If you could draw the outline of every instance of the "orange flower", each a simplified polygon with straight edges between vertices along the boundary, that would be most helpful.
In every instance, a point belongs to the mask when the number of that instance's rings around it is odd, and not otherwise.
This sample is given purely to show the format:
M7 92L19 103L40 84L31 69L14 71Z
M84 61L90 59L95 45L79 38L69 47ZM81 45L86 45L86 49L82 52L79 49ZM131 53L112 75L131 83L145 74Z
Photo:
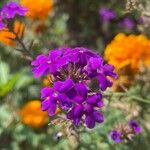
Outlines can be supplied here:
M52 79L51 75L47 75L43 80L43 85L45 86L49 86L47 87L52 86Z
M24 34L25 25L22 23L18 21L15 21L14 25L14 29L13 29L15 34L20 38L22 38Z
M150 65L150 39L149 39L143 35L132 35L126 36L125 34L121 33L119 33L110 44L108 44L105 50L105 57L106 59L109 63L114 65L117 70L120 70L126 67L128 67L132 70L138 70L140 66L140 65L143 61L145 65Z
M24 28L25 28L24 24L20 23L22 22L16 21L15 22L13 28L13 32L11 32L8 28L4 28L4 29L0 31L0 42L1 42L6 45L12 46L16 46L16 41L15 43L16 35L20 38L22 38L24 32Z
M40 19L42 20L47 18L48 17L48 13L52 10L53 4L53 0L36 0L38 1L32 0L21 0L21 5L22 5L27 8L28 8L28 11L27 16L33 19Z
M125 90L123 89L127 89L132 83L133 79L132 80L130 79L131 77L126 75L122 75L118 77L118 79L113 81L112 91L113 89L113 91L117 91L121 92Z
M0 42L6 45L13 46L15 46L16 45L14 41L16 37L16 35L14 33L10 32L8 28L4 28L4 29L0 31Z
M47 123L48 119L48 115L47 112L43 112L40 107L41 107L41 102L37 100L33 100L35 101L31 101L24 105L22 109L20 111L20 116L23 123L30 126L34 128L39 128L43 126Z

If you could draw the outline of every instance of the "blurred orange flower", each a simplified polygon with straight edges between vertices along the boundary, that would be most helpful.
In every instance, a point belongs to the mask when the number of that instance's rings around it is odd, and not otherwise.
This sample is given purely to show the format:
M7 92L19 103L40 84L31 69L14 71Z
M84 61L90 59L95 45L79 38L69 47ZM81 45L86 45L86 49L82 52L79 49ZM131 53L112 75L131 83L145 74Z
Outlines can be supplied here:
M39 128L43 126L47 123L48 119L48 115L47 112L43 112L41 109L41 101L37 100L33 100L35 101L31 101L24 105L23 107L20 111L20 116L23 123L30 126L34 128Z
M150 65L150 39L143 35L130 35L128 36L122 33L120 33L110 42L112 43L108 44L105 50L105 57L106 59L109 63L114 65L117 70L120 70L126 67L128 67L132 70L138 70L140 66L141 63L143 63L146 65Z
M43 80L43 85L45 86L49 86L47 87L52 86L52 79L51 75L47 75Z
M21 0L21 5L22 5L27 8L28 8L28 11L27 16L33 19L42 19L40 20L46 19L47 16L48 18L48 13L52 10L53 6L53 0L36 0L38 1L32 0Z
M9 28L4 28L4 29L0 31L0 42L6 45L13 46L17 45L16 44L15 39L16 39L16 35L20 38L22 38L24 32L24 28L25 28L24 24L18 21L15 21L13 27L13 32L8 29Z
M14 41L16 37L16 35L14 33L10 32L8 28L4 28L4 29L0 31L0 42L6 45L13 46L15 46L16 45Z
M13 29L14 33L20 38L22 38L24 34L25 26L24 24L18 21L15 21Z
M121 92L125 90L123 89L127 89L132 83L132 80L130 79L131 77L126 75L122 75L118 77L118 79L113 81L112 91L113 89L113 91L117 91Z

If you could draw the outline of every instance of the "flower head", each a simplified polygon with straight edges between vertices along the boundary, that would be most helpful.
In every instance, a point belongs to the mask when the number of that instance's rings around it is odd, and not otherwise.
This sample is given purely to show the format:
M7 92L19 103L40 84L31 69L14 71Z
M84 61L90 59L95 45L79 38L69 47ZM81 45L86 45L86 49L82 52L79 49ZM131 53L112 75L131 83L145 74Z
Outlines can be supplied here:
M26 14L28 10L24 7L19 5L18 3L11 1L7 3L0 9L0 30L1 30L7 27L7 25L5 23L6 20L15 18L17 16L15 15L21 16L25 16L25 14Z
M115 129L111 131L109 135L111 138L115 143L119 143L123 141L131 141L133 136L136 134L140 133L141 132L141 128L139 124L135 121L134 120L130 120L128 124L126 123L120 123L116 125Z
M20 111L20 116L23 123L30 126L34 128L39 128L43 126L47 123L48 119L48 117L47 112L45 112L41 111L40 106L41 108L41 102L38 100L33 100L35 101L31 101L25 104Z
M132 29L135 27L135 22L131 19L127 17L125 17L120 23L119 21L119 26L123 28Z
M110 136L112 140L116 143L120 143L122 141L121 137L122 135L119 131L115 130L113 130L110 132Z
M133 120L131 120L129 121L129 125L132 129L134 133L135 132L137 134L139 134L140 133L142 129L137 121Z
M0 31L0 42L6 45L13 46L17 45L16 44L15 40L16 38L16 34L20 39L23 35L25 26L24 25L24 24L18 21L15 21L13 25L13 32L8 29L9 28L4 28L1 30Z
M0 31L0 42L7 45L11 46L15 46L15 44L14 40L16 37L16 35L14 33L10 32L8 28L4 28L4 29Z
M150 40L143 35L130 35L128 36L122 33L120 33L110 42L112 43L108 44L105 50L105 57L108 62L114 65L117 70L120 70L127 67L131 68L131 70L138 70L140 66L141 62L142 62L146 65L150 65Z
M105 21L109 21L115 18L116 16L115 12L110 9L106 8L101 8L99 11L99 15L102 20Z
M32 63L32 71L35 77L39 77L43 75L50 74L53 80L53 87L45 87L41 90L42 108L43 111L47 110L49 115L50 116L54 116L58 106L63 112L65 112L68 119L72 120L75 125L80 125L85 118L85 123L88 128L93 128L96 122L101 123L104 121L104 117L102 113L98 110L104 106L102 98L102 91L106 90L107 87L111 87L112 83L107 77L117 78L114 72L114 66L107 64L105 64L101 56L94 52L85 48L78 47L73 49L69 48L61 48L49 51L49 55L40 54ZM97 86L96 90L92 88L93 81L96 81Z
M48 13L52 10L53 4L53 0L40 0L36 1L36 2L35 4L35 0L21 0L21 4L25 7L27 7L29 11L28 10L27 16L28 16L33 19L42 19L42 20L47 18L48 17Z
M7 3L2 7L2 8L0 12L0 18L7 19L11 19L15 17L15 15L24 16L27 12L28 11L27 8L20 6L18 3L11 1Z

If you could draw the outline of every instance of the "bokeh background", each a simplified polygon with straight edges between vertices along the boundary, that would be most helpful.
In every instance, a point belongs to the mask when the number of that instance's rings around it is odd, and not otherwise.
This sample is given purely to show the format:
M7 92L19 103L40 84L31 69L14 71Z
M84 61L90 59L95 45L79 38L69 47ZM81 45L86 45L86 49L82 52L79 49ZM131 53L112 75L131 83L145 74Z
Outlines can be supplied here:
M149 117L150 113L150 103L132 100L132 98L111 97L104 110L105 120L103 124L97 125L93 130L85 129L80 135L80 144L74 136L67 136L69 135L63 125L55 124L51 124L52 118L48 118L47 113L40 111L40 88L44 85L49 84L49 76L41 79L34 79L31 72L30 61L27 60L16 51L14 47L0 41L0 124L0 149L3 150L72 150L76 149L79 150L144 150L150 150L150 121ZM118 33L133 34L137 35L142 34L148 37L150 36L150 11L149 13L150 4L149 0L87 0L49 0L50 6L47 8L48 3L44 2L38 5L38 0L35 2L28 0L21 0L16 2L25 4L33 10L32 16L28 16L24 20L25 31L24 36L24 42L28 45L34 38L34 42L32 49L34 57L40 53L46 53L48 50L63 46L75 47L80 46L96 50L103 56L106 47ZM108 138L108 134L115 124L119 122L123 122L133 117L137 119L140 123L142 127L142 133L139 135L134 137L132 141L116 144ZM150 79L149 81L150 71L143 72L143 70L137 74L134 84L127 86L129 92L139 96L150 101ZM116 16L109 20L99 13L103 9L110 9ZM6 0L0 0L0 7L8 1ZM58 114L61 113L58 109ZM39 8L41 12L39 14ZM45 17L41 18L46 14Z

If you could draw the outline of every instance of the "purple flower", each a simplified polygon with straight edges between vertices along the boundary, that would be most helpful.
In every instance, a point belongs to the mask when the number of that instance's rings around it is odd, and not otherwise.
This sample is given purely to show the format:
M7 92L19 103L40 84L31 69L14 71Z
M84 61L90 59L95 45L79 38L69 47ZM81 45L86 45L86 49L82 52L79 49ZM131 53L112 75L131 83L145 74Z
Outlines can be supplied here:
M88 91L86 85L83 83L79 83L75 85L76 93L76 97L75 95L73 102L74 100L74 105L72 109L68 112L67 117L69 119L73 120L73 121L75 125L79 125L83 116L85 116L85 121L86 125L88 128L92 128L94 127L96 122L101 123L104 121L104 117L102 113L95 110L95 108L100 108L104 106L104 104L102 100L102 95L100 94L95 94L88 96ZM93 121L88 121L91 120Z
M113 130L110 132L110 136L112 140L116 143L120 143L122 141L121 137L122 135L119 131L115 130Z
M63 82L60 81L56 82L55 83L53 88L51 88L47 87L42 89L41 92L41 99L43 100L42 103L41 107L43 111L48 110L49 117L50 116L56 115L55 114L57 106L58 102L59 104L61 109L66 110L68 110L72 105L72 100L68 97L67 93L71 91L74 85L73 81L69 79Z
M65 48L61 48L59 49L52 50L48 53L50 54L47 56L43 54L42 54L38 56L37 57L31 64L33 67L32 71L35 77L37 77L37 78L43 75L47 72L54 74L55 73L59 70L59 68L65 65L68 61L72 59L73 61L74 57L69 56L68 49L70 53L70 49L69 48L63 49ZM65 57L64 55L65 53Z
M133 20L127 17L123 19L119 24L120 27L122 28L133 29L135 26L135 24Z
M109 21L115 18L116 16L115 12L110 9L106 8L101 8L99 11L100 18L104 21Z
M101 123L104 121L104 117L100 110L104 105L102 93L106 88L111 86L112 82L107 78L109 77L116 78L116 74L114 72L114 67L108 64L105 64L101 56L94 52L88 49L78 47L73 49L69 48L61 48L49 51L48 55L41 54L31 63L32 67L32 71L35 77L39 77L47 74L51 74L53 81L53 87L47 87L42 89L41 91L42 107L41 105L43 111L48 111L49 116L54 116L56 111L57 106L65 113L68 119L72 121L75 125L79 125L84 122L88 128L94 128L96 123ZM91 86L94 80L98 82L100 87L95 91Z
M114 72L114 67L112 65L106 64L105 65L103 64L104 62L102 58L101 57L97 58L93 58L93 57L89 59L88 63L86 68L88 76L91 77L95 77L96 75L99 83L99 86L102 91L106 90L107 87L111 87L112 86L112 82L106 78L108 77L106 76L109 76L113 78L117 78L117 76Z
M129 121L129 125L133 131L134 133L139 134L142 130L142 129L138 123L138 122L134 120L130 120L132 121Z
M3 19L11 19L15 17L15 15L23 16L27 13L27 9L26 8L21 6L15 2L11 1L9 2L3 6L0 12L0 17Z

